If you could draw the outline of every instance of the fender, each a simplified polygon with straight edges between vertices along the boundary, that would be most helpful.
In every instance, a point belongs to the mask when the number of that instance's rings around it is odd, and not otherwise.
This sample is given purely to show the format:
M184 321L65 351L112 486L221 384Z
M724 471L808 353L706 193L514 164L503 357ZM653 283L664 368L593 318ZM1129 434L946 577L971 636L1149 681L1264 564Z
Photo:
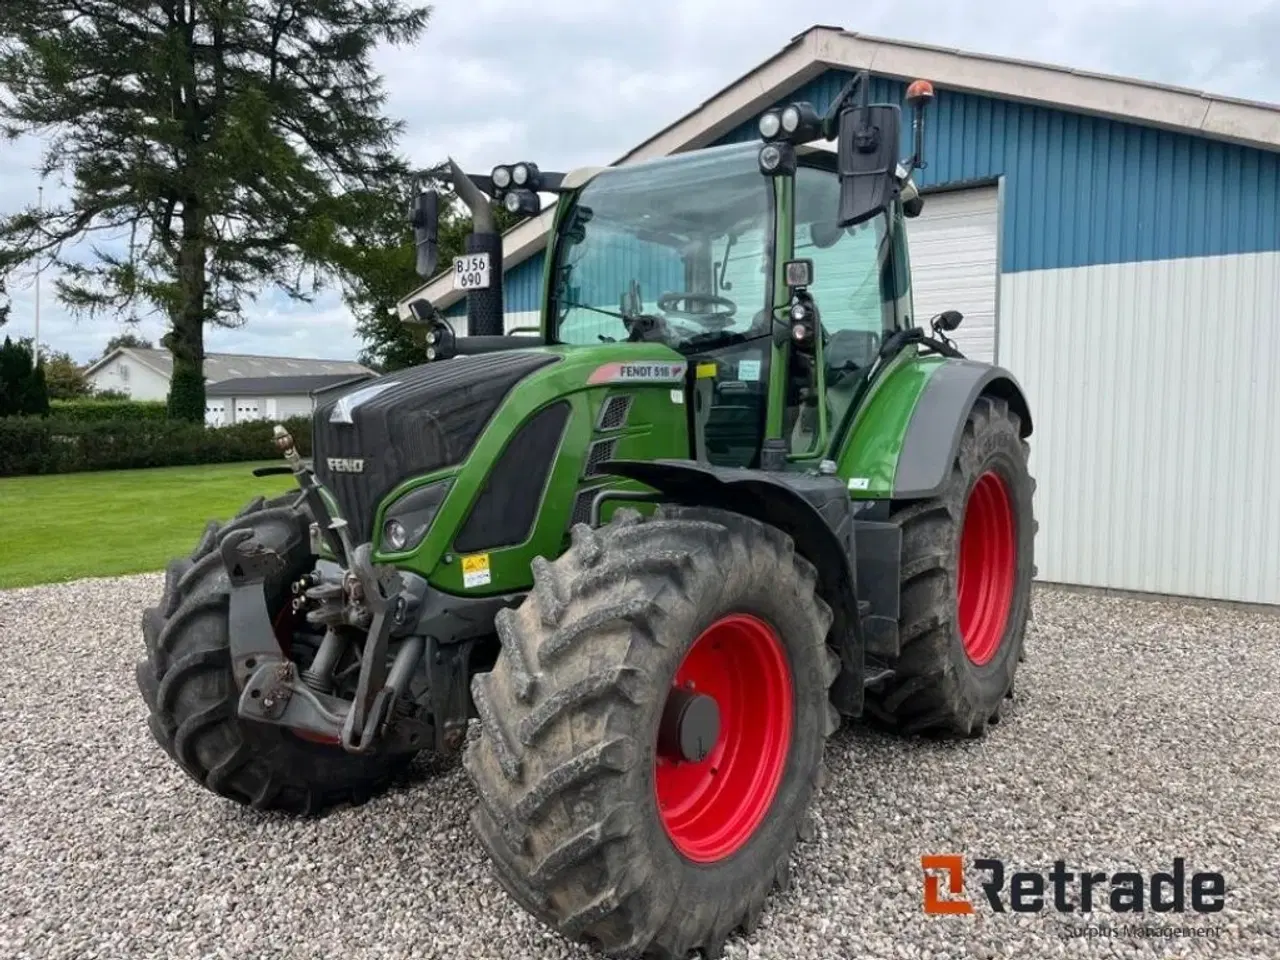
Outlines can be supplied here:
M907 426L894 477L893 495L895 499L923 499L935 496L941 491L956 456L967 416L980 395L989 394L1005 400L1021 420L1021 435L1024 439L1031 434L1033 426L1028 403L1014 375L1004 368L970 360L948 360L933 373L919 397Z
M737 512L778 527L792 538L799 553L815 565L818 573L820 595L833 607L831 642L841 656L842 670L832 689L832 701L842 713L852 716L861 713L863 698L864 642L857 592L853 510L844 481L838 477L720 467L692 460L627 461L609 461L600 465L600 471L638 481L653 488L672 501L689 506L719 507Z

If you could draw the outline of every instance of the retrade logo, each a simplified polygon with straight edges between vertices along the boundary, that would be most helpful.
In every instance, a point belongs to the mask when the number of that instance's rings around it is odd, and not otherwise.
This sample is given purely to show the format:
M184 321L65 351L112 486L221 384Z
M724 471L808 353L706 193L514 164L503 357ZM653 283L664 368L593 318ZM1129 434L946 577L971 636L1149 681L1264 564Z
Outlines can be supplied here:
M973 906L965 896L964 860L960 855L926 855L921 857L921 865L925 872L924 907L927 914L957 915L973 913ZM946 890L952 899L943 899L940 890L942 885L939 873L946 877Z
M1223 874L1216 872L1196 872L1188 875L1185 858L1175 858L1171 870L1152 873L1068 870L1065 861L1057 860L1049 872L1021 870L1009 873L1003 860L988 858L973 860L973 867L986 875L980 884L983 897L993 912L1039 913L1047 909L1060 913L1090 913L1100 906L1116 913L1184 913L1189 909L1199 914L1217 913L1225 908L1226 884ZM924 877L923 898L925 914L962 915L975 913L975 906L966 889L966 859L958 855L925 855L920 858Z

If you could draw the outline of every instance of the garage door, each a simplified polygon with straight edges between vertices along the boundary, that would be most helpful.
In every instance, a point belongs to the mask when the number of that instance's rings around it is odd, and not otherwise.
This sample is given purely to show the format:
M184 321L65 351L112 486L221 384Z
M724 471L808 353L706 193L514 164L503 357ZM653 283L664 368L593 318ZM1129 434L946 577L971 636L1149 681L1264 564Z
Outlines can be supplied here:
M994 362L996 350L996 295L998 284L998 204L995 186L927 195L920 217L907 221L912 273L915 323L928 330L931 318L949 308L965 314L962 325L952 336L963 353L976 360Z
M210 426L223 426L226 422L226 400L208 400L206 408L206 424Z

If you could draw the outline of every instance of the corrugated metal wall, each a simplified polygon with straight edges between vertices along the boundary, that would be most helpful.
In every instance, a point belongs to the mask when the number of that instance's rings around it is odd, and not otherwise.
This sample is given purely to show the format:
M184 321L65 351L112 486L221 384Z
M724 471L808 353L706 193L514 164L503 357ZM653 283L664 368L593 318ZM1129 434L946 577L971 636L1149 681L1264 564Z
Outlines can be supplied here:
M1280 252L1021 272L1003 277L1001 360L1016 373L1028 394L1037 426L1032 442L1040 531L1037 556L1042 580L1280 605L1280 375L1275 362L1280 353Z

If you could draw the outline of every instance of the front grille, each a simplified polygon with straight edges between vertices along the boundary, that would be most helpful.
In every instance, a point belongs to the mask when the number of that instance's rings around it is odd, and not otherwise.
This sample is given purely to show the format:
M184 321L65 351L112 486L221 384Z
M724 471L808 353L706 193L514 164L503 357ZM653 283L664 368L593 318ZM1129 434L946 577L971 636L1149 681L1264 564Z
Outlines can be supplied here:
M460 463L470 452L475 442L513 386L534 371L558 360L554 355L532 352L505 352L461 357L415 367L362 383L323 403L315 413L313 424L313 455L317 477L332 491L357 543L369 541L376 505L402 480ZM349 411L350 422L332 422L331 416L338 407ZM363 469L353 470L359 460Z

